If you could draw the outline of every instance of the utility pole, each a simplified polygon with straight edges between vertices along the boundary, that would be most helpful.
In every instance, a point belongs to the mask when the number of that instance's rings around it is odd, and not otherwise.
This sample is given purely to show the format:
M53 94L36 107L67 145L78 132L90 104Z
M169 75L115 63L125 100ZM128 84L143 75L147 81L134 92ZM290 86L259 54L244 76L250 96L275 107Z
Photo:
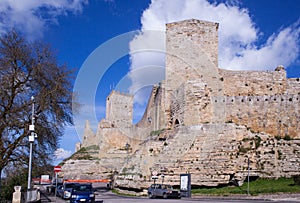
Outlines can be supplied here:
M30 151L29 156L29 164L28 177L27 194L27 200L30 200L31 198L31 191L30 193L31 187L31 182L32 164L32 151L35 135L35 131L34 133L35 127L34 128L35 118L35 106L34 108L35 102L33 95L31 98L32 106L32 112L31 125L29 127L29 131L31 132L29 136Z
M248 156L248 172L247 183L248 181L247 188L247 194L249 197L250 193L250 188L249 184L250 180L250 159Z

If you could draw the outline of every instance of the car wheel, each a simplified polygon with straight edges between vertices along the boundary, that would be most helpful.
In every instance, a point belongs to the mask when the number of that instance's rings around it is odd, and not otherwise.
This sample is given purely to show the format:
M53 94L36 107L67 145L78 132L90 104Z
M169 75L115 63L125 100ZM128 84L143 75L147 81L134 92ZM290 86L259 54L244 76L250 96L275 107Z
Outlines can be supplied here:
M168 197L166 193L164 193L163 196L164 199L168 199L166 198Z
M152 199L154 198L154 195L151 193L149 193L149 198Z

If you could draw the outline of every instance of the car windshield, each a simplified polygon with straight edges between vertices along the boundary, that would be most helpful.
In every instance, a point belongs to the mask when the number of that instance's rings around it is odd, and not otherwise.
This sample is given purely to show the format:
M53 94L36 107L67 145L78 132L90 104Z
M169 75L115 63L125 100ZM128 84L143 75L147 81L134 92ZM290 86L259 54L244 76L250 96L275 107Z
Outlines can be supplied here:
M172 189L171 190L174 188L170 185L166 185L167 190L168 189Z
M162 185L162 189L172 189L172 186L170 185Z
M72 183L73 184L67 184L66 183L65 188L72 188L76 185Z
M81 191L85 192L92 191L92 186L90 185L77 185L76 187L75 185L74 191Z

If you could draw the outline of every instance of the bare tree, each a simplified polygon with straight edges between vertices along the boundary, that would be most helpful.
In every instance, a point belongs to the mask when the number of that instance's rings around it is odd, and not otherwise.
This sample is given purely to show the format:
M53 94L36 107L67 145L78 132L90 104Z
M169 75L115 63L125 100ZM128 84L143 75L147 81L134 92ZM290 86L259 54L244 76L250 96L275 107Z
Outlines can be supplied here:
M35 164L46 163L49 158L53 153L63 132L64 126L68 124L72 124L72 80L72 72L65 65L59 66L56 57L50 47L40 42L28 42L14 30L0 37L0 133L1 137L0 142L0 173L7 166L25 166L28 164L29 144L28 138L29 132L29 126L31 122L31 96L35 96L35 129L38 136L35 143L34 148Z

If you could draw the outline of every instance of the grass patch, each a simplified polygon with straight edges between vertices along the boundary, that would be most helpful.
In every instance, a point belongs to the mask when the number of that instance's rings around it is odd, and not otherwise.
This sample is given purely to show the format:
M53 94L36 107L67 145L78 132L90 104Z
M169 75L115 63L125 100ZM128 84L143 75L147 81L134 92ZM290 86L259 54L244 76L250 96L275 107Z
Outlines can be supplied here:
M295 184L293 178L281 178L276 180L272 179L259 179L250 183L250 193L251 195L279 193L299 193L300 191L300 186ZM194 189L192 190L192 194L196 194L217 195L221 195L242 194L247 194L247 182L243 182L245 183L240 187L235 187L229 186L231 187L211 188L206 188Z
M116 189L112 189L112 193L123 196L134 197L138 196L134 194L130 194L128 193L122 192Z
M99 145L90 145L92 146L85 147L86 151L95 150L100 150L100 149Z
M150 132L150 136L160 135L163 131L164 132L165 129L161 129L161 130L152 131Z
M64 159L59 165L61 165L61 166L65 164L65 162L71 159L76 160L100 160L96 157L91 155L92 154L96 154L97 156L97 151L95 150L99 150L99 146L95 145L91 145L93 146L83 147L78 150L78 151L73 154L68 158Z

